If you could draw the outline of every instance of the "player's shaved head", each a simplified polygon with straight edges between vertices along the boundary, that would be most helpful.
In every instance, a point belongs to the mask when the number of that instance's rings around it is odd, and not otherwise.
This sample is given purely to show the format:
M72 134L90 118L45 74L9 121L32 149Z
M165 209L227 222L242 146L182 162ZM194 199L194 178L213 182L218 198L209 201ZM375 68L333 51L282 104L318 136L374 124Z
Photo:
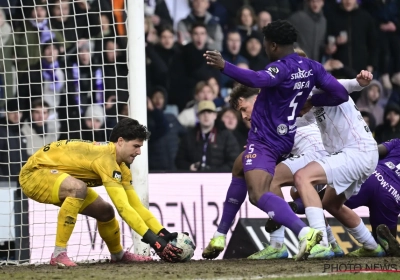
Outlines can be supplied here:
M281 45L293 45L297 40L297 32L293 25L288 22L289 21L283 20L278 20L272 22L263 28L262 32L263 32L265 40L276 43L276 44Z
M287 21L283 20L278 20L270 23L264 27L262 31L264 35L264 48L267 55L270 61L273 62L280 59L285 56L294 53L293 45L297 40L297 32L293 25Z
M247 99L256 95L260 92L260 89L258 88L254 88L248 87L244 85L240 84L237 84L233 89L230 95L230 100L229 102L232 108L234 108L236 110L238 107L239 100L240 98Z
M119 141L117 140L121 137L126 141L136 140L145 141L149 139L151 133L147 130L146 126L141 125L138 121L130 118L125 118L120 121L117 124L113 129L110 136L110 142L114 142L115 143Z

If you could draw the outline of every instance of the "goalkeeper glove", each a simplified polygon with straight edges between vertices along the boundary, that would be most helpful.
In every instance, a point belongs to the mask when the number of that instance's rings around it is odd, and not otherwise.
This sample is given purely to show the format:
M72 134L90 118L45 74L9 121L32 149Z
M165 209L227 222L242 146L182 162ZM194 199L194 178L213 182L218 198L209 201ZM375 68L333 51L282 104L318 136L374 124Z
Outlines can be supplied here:
M179 262L180 260L179 254L180 254L184 251L168 242L177 237L177 233L169 233L163 236L154 234L150 229L143 236L142 241L150 245L161 259L170 262Z

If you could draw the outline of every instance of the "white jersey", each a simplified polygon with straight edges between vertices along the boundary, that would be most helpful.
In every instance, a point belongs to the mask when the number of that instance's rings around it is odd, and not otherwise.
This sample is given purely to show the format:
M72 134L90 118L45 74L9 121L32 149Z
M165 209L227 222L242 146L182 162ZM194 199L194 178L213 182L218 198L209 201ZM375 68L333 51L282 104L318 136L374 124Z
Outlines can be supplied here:
M297 118L296 123L297 129L294 140L294 144L292 149L291 154L296 155L300 155L306 153L312 153L325 150L322 140L320 131L316 123L304 123L303 118Z
M365 122L354 102L350 97L348 101L337 106L327 107L329 106L319 107L313 107L311 110L315 118L320 131L325 149L330 153L338 152L346 148L354 148L361 152L377 150L377 145L368 126ZM358 83L356 79L350 80L338 80L347 90L349 93L363 89ZM313 94L318 94L319 90L313 89Z

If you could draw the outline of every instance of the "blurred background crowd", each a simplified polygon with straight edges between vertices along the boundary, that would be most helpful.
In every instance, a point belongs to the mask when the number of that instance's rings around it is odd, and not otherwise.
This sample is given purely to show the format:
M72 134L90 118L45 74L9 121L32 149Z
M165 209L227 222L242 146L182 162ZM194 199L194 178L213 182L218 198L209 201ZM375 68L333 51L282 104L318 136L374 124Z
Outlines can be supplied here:
M374 73L374 79L369 87L351 95L378 142L400 137L400 0L177 0L145 0L146 68L148 127L152 134L149 144L149 168L151 172L230 172L235 158L245 145L249 126L229 105L229 95L235 82L207 65L203 55L206 50L220 50L225 60L243 68L254 70L263 70L269 61L263 50L262 27L273 20L285 19L294 24L299 33L297 45L311 58L318 61L337 78L354 78L363 68ZM46 144L61 139L76 139L107 141L110 131L119 119L128 115L128 84L126 8L130 1L117 0L0 0L0 161L0 180L17 180L21 164L35 151Z

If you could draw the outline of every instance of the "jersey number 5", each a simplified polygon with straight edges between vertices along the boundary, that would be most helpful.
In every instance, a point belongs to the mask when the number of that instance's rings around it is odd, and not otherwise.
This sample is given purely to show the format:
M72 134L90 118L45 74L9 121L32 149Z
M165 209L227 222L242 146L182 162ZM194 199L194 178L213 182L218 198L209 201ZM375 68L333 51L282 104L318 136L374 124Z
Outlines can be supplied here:
M298 103L296 102L295 101L297 97L302 95L303 92L299 92L292 100L290 103L289 107L294 109L292 109L292 113L289 117L288 115L288 121L294 120L295 116L295 113Z

